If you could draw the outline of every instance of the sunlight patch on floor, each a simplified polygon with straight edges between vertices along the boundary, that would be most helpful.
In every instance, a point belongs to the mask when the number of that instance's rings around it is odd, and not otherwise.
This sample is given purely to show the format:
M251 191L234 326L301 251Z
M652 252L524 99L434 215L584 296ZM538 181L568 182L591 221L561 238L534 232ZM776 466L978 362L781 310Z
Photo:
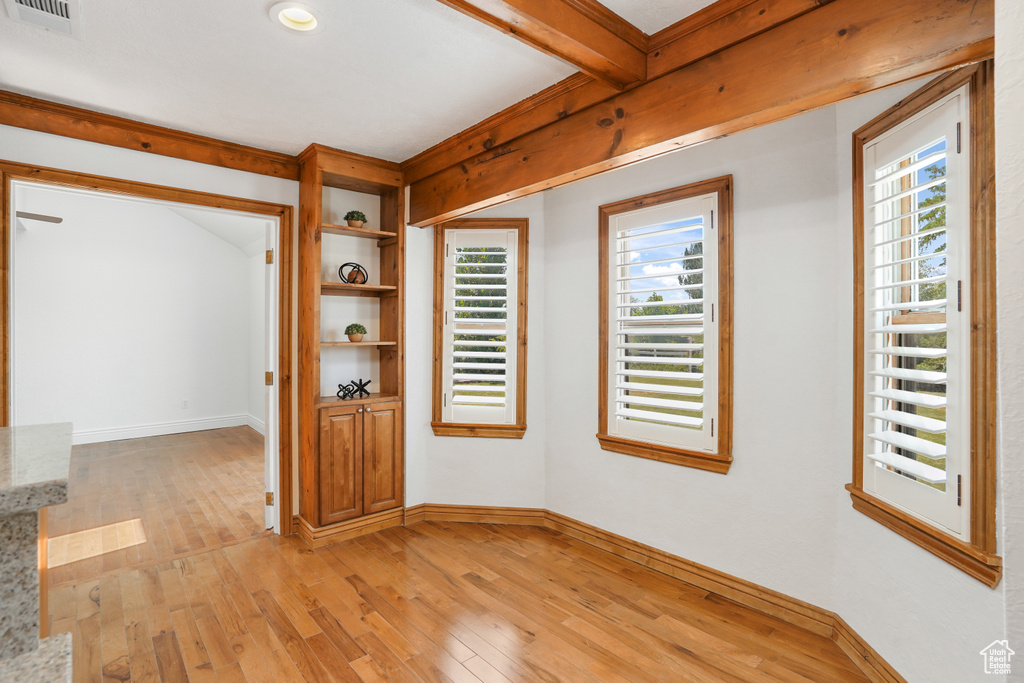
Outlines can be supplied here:
M147 539L141 518L134 519L48 538L47 559L47 567L52 568L144 543Z

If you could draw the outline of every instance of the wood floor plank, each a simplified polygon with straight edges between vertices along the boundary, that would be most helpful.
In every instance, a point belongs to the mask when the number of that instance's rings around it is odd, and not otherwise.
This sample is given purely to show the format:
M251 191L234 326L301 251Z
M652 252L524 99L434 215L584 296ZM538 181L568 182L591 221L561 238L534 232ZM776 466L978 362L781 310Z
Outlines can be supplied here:
M162 681L166 683L189 683L185 665L176 635L173 631L161 633L154 637L154 650L157 660L158 669Z
M331 680L329 676L296 627L291 621L273 595L265 589L256 592L253 596L271 627L282 644L285 650L305 680L319 682ZM316 632L320 632L318 626Z
M307 644L320 661L333 680L339 683L359 683L360 679L347 660L324 633L319 633L306 639Z

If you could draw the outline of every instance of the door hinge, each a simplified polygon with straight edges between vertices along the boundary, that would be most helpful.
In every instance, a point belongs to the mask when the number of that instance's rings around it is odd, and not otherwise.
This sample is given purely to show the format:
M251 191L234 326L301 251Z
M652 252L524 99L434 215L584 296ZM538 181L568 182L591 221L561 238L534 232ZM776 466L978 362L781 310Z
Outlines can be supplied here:
M712 418L711 421L711 436L714 437L714 418Z
M962 311L962 280L958 280L957 285L957 311L960 312Z
M444 393L443 396L443 407L446 407L447 403L447 393Z
M266 264L274 264L274 251L275 250L271 249L266 251Z
M957 475L957 505L962 507L962 475Z
M273 506L274 504L274 493L272 492L268 492L265 494L266 498L266 505L269 506Z
M714 229L715 225L715 221L714 219L715 213L713 209L711 212L711 229Z
M272 386L274 383L274 374L271 370L265 373L265 386Z
M715 306L716 305L712 304L711 309L711 322L715 322Z
M447 325L448 325L448 311L445 311L445 317L444 324Z
M956 136L957 154L961 153L962 148L961 143L961 122L958 122L956 129Z

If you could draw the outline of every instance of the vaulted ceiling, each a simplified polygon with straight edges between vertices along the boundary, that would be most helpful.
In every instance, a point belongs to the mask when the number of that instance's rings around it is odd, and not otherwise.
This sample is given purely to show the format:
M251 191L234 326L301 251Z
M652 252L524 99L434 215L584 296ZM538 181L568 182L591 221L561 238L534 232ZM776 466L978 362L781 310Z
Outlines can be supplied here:
M81 0L82 34L81 40L11 21L6 11L0 12L0 89L7 90L293 155L312 141L399 162L577 71L574 66L538 51L435 0L305 0L321 14L325 29L313 36L288 33L269 19L270 0L179 0L173 2L104 2ZM604 0L607 7L649 34L711 4L712 0Z

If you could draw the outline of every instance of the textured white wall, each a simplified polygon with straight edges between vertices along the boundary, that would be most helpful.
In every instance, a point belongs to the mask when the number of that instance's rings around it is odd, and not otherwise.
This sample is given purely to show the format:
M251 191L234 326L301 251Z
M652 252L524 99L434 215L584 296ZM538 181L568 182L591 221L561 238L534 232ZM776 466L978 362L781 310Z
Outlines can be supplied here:
M171 211L166 206L22 185L15 193L15 209L63 217L62 224L28 221L14 232L12 296L13 414L15 425L72 421L76 442L101 441L247 423L249 282L246 256L237 248Z
M835 499L849 479L848 432L842 431L833 405L835 386L849 381L849 365L835 361L833 337L836 321L850 301L851 275L836 268L835 248L850 241L836 226L834 197L836 189L834 110L827 109L553 190L546 196L548 230L547 375L548 435L547 502L550 509L818 604L829 604L834 591L831 564L835 551ZM597 440L598 207L602 204L727 174L734 175L735 238L734 465L726 476L600 450Z
M544 386L550 381L545 375L546 332L545 304L548 299L543 243L545 238L544 194L538 194L473 215L477 217L509 217L529 219L528 347L527 364L527 432L522 440L434 436L429 425L431 408L433 229L408 228L407 257L407 354L407 504L434 503L528 507L544 507L546 409Z
M996 133L997 251L1000 431L999 449L1001 502L1005 542L1002 547L1006 601L1007 633L1011 645L1019 654L1013 664L1015 671L1011 679L1024 681L1024 530L1024 382L1024 263L1024 106L1024 4L1017 0L996 0Z

